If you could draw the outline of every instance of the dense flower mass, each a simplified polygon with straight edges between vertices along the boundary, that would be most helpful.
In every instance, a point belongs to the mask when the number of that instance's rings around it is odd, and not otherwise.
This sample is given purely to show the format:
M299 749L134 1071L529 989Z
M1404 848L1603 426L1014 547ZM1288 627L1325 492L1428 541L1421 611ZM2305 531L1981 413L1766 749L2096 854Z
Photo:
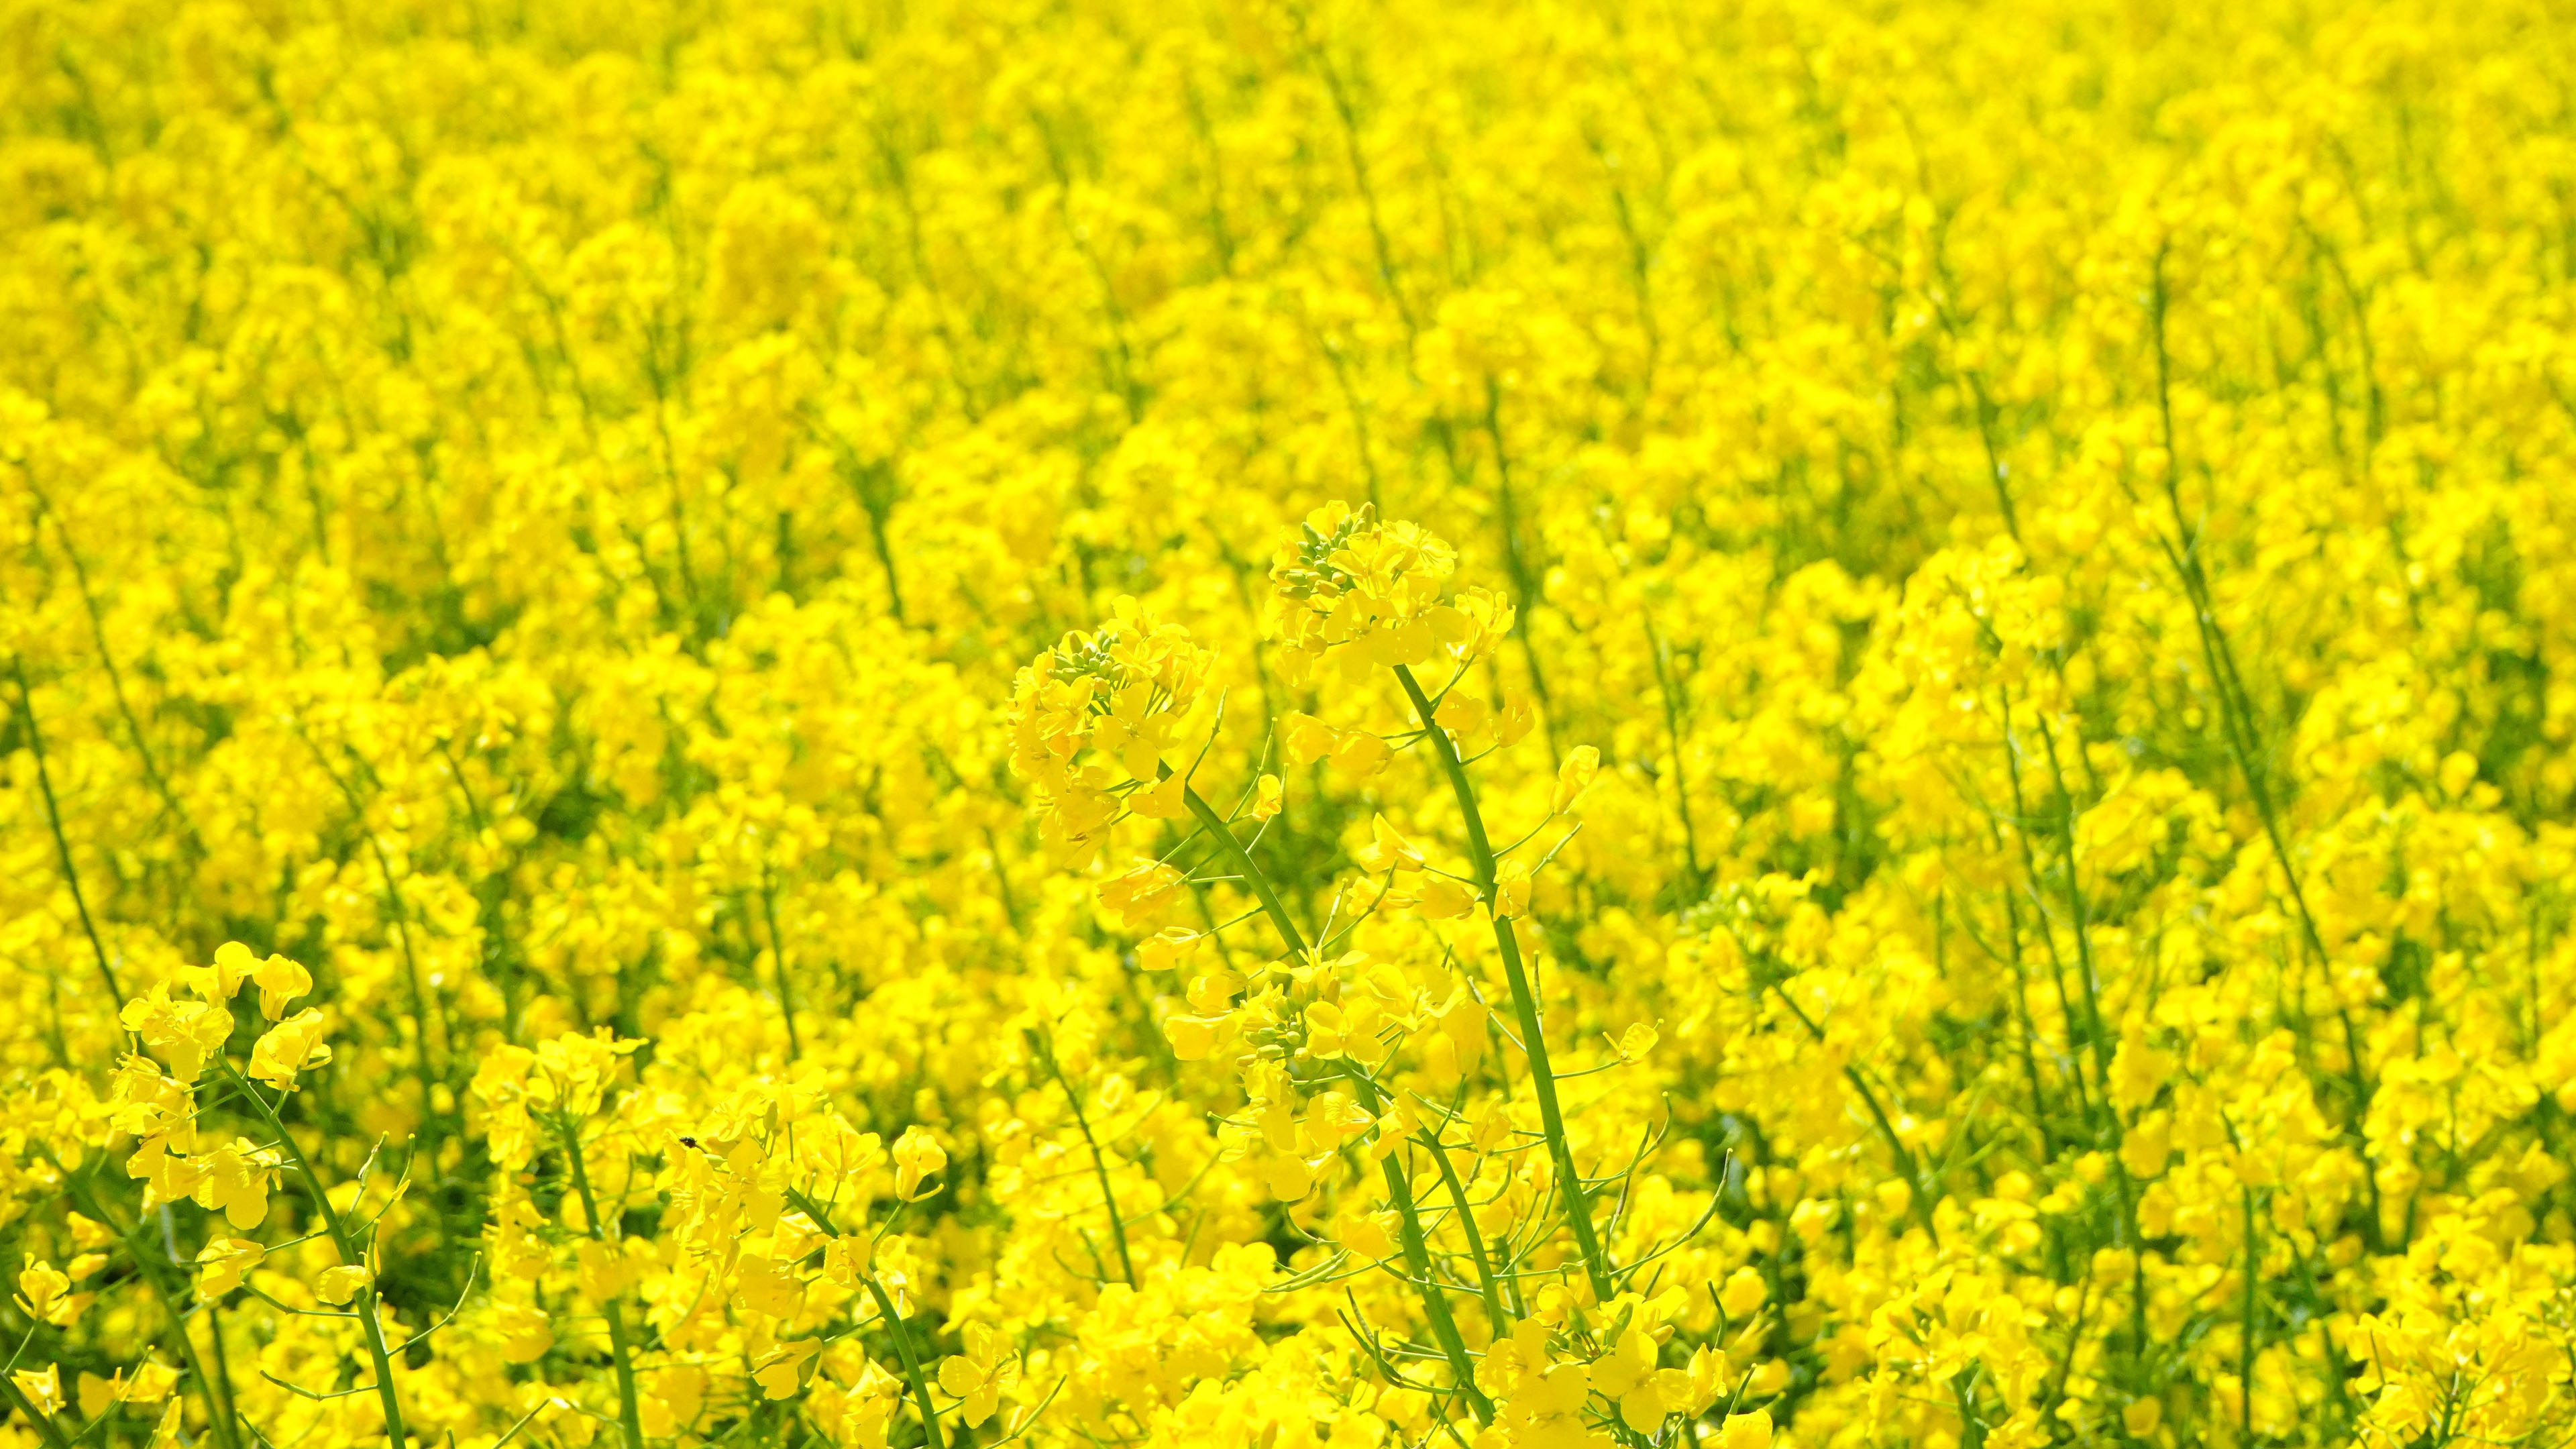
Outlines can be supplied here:
M1684 5L390 0L0 0L0 1353L0 1449L764 1446L1363 1449L2563 1446L2576 1429L2576 27L2558 0L1853 0Z

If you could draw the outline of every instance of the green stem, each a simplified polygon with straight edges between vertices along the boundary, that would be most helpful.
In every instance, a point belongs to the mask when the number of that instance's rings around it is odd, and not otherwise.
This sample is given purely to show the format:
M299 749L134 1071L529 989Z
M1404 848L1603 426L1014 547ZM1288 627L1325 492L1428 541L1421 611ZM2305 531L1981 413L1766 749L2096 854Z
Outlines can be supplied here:
M404 960L405 976L411 998L415 1035L414 1065L421 1105L420 1137L425 1140L438 1120L436 1074L430 1059L430 1013L421 973L408 933L407 910L391 869L390 860L367 820L367 806L352 783L344 778L313 739L299 730L298 735L316 762L331 779L352 811L352 824L363 833L379 870L386 919L391 925ZM427 1153L430 1175L434 1185L444 1180L435 1149ZM361 770L368 768L362 756L357 757Z
M1185 805L1228 856L1290 950L1301 958L1309 954L1309 949L1299 929L1272 887L1224 819L1193 788L1185 786L1183 794Z
M1409 1178L1391 1151L1380 1163L1389 1196L1399 1215L1399 1238L1410 1274L1420 1286L1420 1294L1434 1334L1450 1364L1460 1392L1467 1398L1480 1424L1491 1424L1495 1413L1491 1402L1475 1384L1472 1359L1446 1300L1446 1291L1435 1278L1417 1204L1413 1197ZM1345 1056L1343 1065L1362 1106L1374 1115L1380 1111L1380 1095L1359 1065Z
M1539 1009L1509 917L1494 912L1492 926L1514 1006L1539 1105L1543 1131L1561 1184L1566 1219L1598 1300L1607 1303L1614 1294L1609 1266L1589 1215L1589 1196L1574 1162L1543 1035ZM1498 902L1495 861L1471 782L1449 734L1433 721L1434 707L1407 666L1393 668L1421 721L1459 805L1468 839L1471 869L1490 911Z
M2092 1037L2091 1046L2098 1078L2105 1084L2105 1099L2108 1107L2111 1050L2099 997L2098 974L2089 946L2089 909L2081 887L2073 827L2074 803L2057 751L2053 732L2042 713L2033 719L2041 737L2058 801L2054 811L2064 868L2063 887L2073 927L2079 972ZM2116 1107L2111 1112L2116 1127Z
M2225 740L2258 814L2293 903L2313 962L2322 969L2329 958L2279 821L2269 783L2255 743L2253 707L2219 616L2196 534L2189 525L2179 488L2180 464L2171 394L2171 360L2166 337L2166 316L2171 303L2163 271L2165 252L2160 248L2154 263L2150 304L2161 434L2166 456L2164 490L2176 536L2164 549L2192 604L2205 667L2219 702ZM2384 1235L2382 1200L2366 1125L2372 1093L2361 1048L2349 1011L2338 1004L2353 1103L2346 1130L2363 1165L2362 1178L2369 1200L2363 1240L2369 1252L2380 1252Z
M169 1319L179 1353L185 1358L219 1443L230 1449L238 1443L228 1374L209 1374L188 1333L187 1320L156 1267L141 1220L129 1227L121 1224L82 1177L66 1172L62 1176L70 1196L90 1216L105 1225L120 1240L135 1263L138 1277ZM219 1355L221 1326L209 1302L209 1326ZM180 1267L173 1259L169 1266Z
M71 568L111 690L111 694L139 757L148 780L180 825L187 845L201 856L205 850L196 828L162 771L126 692L123 676L110 649L103 616L86 567L64 519L55 511L44 491L36 486L32 470L23 461L20 466L40 515L53 521L66 559Z
M232 1384L220 1305L214 1302L206 1302L204 1306L208 1325L210 1350L215 1363L213 1382L220 1391L226 1425L226 1444L238 1445L240 1432L244 1425Z
M1857 1065L1845 1064L1842 1075L1862 1101L1891 1151L1892 1157L1912 1191L1912 1210L1936 1249L1940 1244L1940 1236L1933 1213L1934 1181L1930 1174L1921 1169ZM1824 1029L1800 1007L1783 982L1773 981L1769 988L1820 1047L1828 1041Z
M620 1421L628 1449L643 1449L644 1438L640 1425L640 1410L632 1359L622 1315L614 1292L604 1297L601 1304L608 1326L620 1401ZM591 1240L604 1244L610 1241L603 1228L590 1182L576 1124L567 1119L556 1123L567 1154Z
M863 1280L887 1323L924 1422L928 1449L945 1449L945 1441L940 1430L936 1410L913 1344L894 1303L874 1276L870 1275Z
M273 1108L249 1082L224 1061L224 1071L269 1124L306 1189L344 1265L366 1267L366 1261L297 1142ZM390 1449L402 1449L407 1439L390 1360L377 1310L381 1299L371 1273L367 1284L360 1289L351 1306L361 1324L376 1376L375 1384L385 1420Z
M1502 1337L1508 1321L1503 1312L1499 1290L1482 1237L1475 1224L1465 1187L1455 1170L1435 1130L1423 1132L1421 1139L1430 1152L1453 1202L1479 1278L1480 1290L1493 1336Z
M40 789L59 863L100 974L110 994L109 1015L115 1021L126 1000L90 914L63 826L56 796L52 788L47 758L32 702L32 696L22 659L13 655L12 665Z
M1078 1094L1064 1074L1051 1049L1037 1033L1029 1032L1028 1038L1033 1050L1065 1095L1078 1129L1086 1144L1100 1185L1115 1247L1125 1279L1131 1288L1140 1287L1123 1222L1115 1197L1104 1154L1089 1125Z
M1672 762L1677 814L1683 832L1691 901L1697 901L1705 884L1689 802L1689 789L1686 772L1679 691L1668 664L1668 651L1648 615L1645 620L1645 630L1650 646L1650 657L1661 696Z
M784 948L775 910L775 878L764 868L762 895L764 914L772 939L774 975L779 993L791 1063L801 1057L801 1046L795 1019L796 1006L789 974L785 964Z
M1391 1154L1380 1162L1390 1199L1400 1216L1400 1234L1409 1269L1417 1282L1431 1328L1481 1423L1492 1422L1492 1404L1474 1385L1471 1358L1449 1310L1443 1290L1432 1277L1428 1251L1409 1180ZM1303 937L1267 879L1225 821L1193 788L1185 786L1183 796L1186 806L1228 856L1290 950L1302 958L1310 953ZM1379 1111L1377 1090L1355 1063L1345 1063L1361 1105L1374 1115Z
M1939 1247L1940 1239L1932 1205L1934 1186L1928 1176L1922 1172L1885 1111L1856 1067L1846 1065L1842 1073L1858 1094L1894 1154L1900 1168L1915 1188L1913 1208L1918 1221L1935 1247Z
M2065 962L2047 918L2044 878L2026 822L2035 818L2025 798L2019 766L2020 754L2014 743L2009 690L1999 693L1999 710L2004 733L2004 761L2012 794L2015 841L2024 865L2037 918L2035 926L2048 955L2053 987L2067 1022L2068 1038L2067 1071L2078 1092L2089 1140L2103 1146L2104 1129L2093 1110L2091 1097L2084 1092L2083 1063L2088 1053L2095 1062L2097 1083L2102 1091L2103 1113L2112 1123L2111 1149L2117 1148L2118 1114L2109 1103L2108 1062L2103 1026L2089 977L2084 981L2086 1009L2081 1015L2065 986ZM2090 1041L2079 1047L2073 1036L2080 1025Z
M887 1325L924 1422L928 1449L946 1449L936 1410L913 1343L893 1301L873 1275L865 1274L861 1277ZM837 1239L844 1234L830 1222L827 1212L806 1193L790 1188L786 1197L806 1214L827 1236Z
M2254 1189L2247 1187L2241 1190L2246 1253L2245 1279L2242 1296L2242 1317L2239 1361L2241 1442L2251 1444L2253 1440L2252 1407L2256 1363L2257 1293L2261 1263L2258 1245Z

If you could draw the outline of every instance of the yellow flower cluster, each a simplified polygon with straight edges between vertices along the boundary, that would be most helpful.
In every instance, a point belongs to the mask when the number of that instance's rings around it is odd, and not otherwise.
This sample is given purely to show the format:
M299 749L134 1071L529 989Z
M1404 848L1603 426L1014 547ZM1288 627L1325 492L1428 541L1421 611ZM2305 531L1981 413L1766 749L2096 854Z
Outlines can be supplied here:
M1236 4L0 0L0 1288L0 1449L1100 1449L1963 1449L2565 1445L2576 1438L2576 29L2552 0L2025 0L1685 5Z
M1165 820L1183 817L1186 775L1172 774L1164 753L1188 742L1180 735L1201 696L1211 656L1191 642L1186 629L1150 621L1131 598L1118 599L1118 618L1091 633L1073 632L1017 675L1010 714L1013 768L1039 793L1042 838L1060 860L1086 864L1097 852L1108 827L1129 815ZM1087 751L1101 758L1076 765Z

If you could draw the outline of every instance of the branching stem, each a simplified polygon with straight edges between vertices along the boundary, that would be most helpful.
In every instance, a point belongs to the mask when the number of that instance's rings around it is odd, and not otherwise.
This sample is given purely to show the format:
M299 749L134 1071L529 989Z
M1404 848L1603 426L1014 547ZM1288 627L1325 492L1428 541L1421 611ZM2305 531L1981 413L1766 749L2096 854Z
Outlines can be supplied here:
M1434 706L1408 667L1399 665L1393 670L1426 728L1426 735L1457 800L1464 823L1474 879L1492 915L1493 930L1530 1067L1544 1133L1560 1184L1565 1216L1597 1299L1606 1303L1615 1295L1610 1268L1591 1219L1589 1197L1574 1161L1541 1024L1539 1008L1509 916L1500 913L1495 860L1471 781L1447 732L1433 724Z

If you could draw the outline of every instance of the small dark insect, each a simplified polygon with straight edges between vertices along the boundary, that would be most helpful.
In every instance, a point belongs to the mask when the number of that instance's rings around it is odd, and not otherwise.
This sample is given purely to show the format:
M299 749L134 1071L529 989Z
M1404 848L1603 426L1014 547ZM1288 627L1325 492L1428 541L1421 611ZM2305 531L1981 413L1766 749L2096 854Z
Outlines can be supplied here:
M693 1149L698 1148L699 1144L695 1138L690 1136L683 1136L678 1139L683 1145Z

